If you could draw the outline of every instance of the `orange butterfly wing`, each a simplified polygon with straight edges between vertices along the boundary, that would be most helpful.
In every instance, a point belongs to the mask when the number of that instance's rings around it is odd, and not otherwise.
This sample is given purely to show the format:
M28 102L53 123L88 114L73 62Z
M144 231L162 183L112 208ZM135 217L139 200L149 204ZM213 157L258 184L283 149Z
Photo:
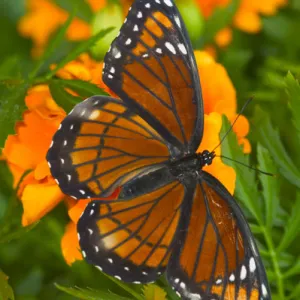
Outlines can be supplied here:
M147 1L137 0L132 6L118 36L113 42L110 49L104 58L105 66L103 72L103 81L126 103L136 110L151 126L161 134L164 139L175 146L181 152L194 152L198 147L202 137L203 125L203 114L201 89L193 51L183 22L175 6L172 1Z
M106 273L124 281L136 283L145 283L153 281L164 271L169 259L177 230L180 217L181 208L185 195L184 186L177 181L169 180L164 176L159 186L155 182L146 193L132 192L131 187L136 185L138 179L134 179L132 185L130 182L124 187L125 191L121 191L119 199L115 201L94 201L89 204L79 221L77 228L83 255L87 261ZM146 182L154 177L148 173ZM156 174L162 172L159 170L152 172ZM128 197L128 193L136 194Z
M236 300L247 299L251 300L268 299L270 293L264 269L253 237L240 209L226 190L217 180L207 173L202 171L190 206L183 217L185 219L186 229L183 228L177 239L180 243L174 247L167 273L168 280L181 296L190 299L217 299Z
M52 173L63 192L75 198L85 198L106 196L113 192L116 187L148 168L153 168L169 159L169 151L167 145L158 133L149 126L142 118L131 112L123 102L109 97L99 96L94 96L77 105L74 109L63 121L53 140L47 155L47 159Z

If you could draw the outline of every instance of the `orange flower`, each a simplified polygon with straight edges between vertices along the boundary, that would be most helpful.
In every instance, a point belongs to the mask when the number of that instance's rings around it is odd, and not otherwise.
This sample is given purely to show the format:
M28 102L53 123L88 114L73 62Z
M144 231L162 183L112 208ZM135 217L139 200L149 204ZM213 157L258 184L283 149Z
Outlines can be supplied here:
M212 56L203 51L195 51L195 55L200 77L202 89L204 105L204 110L206 114L213 112L217 112L221 114L225 114L230 121L233 122L237 115L237 108L236 91L229 77L225 68L220 64L215 62ZM249 131L249 125L248 121L244 116L240 116L233 129L237 136L240 144L244 145L244 152L248 153L252 150L249 142L245 137Z
M237 28L243 31L250 33L258 33L261 29L261 20L260 15L272 15L276 14L277 10L287 4L288 0L267 0L263 1L259 0L241 0L240 5L233 19L233 25ZM205 18L209 18L212 14L217 8L222 8L228 6L231 2L231 0L196 0ZM227 29L225 32L224 29L219 32L215 38L216 43L221 47L223 47L229 44L231 40L231 32Z
M37 56L41 54L48 41L50 36L61 26L65 23L68 17L68 12L67 12L58 6L51 0L27 0L27 9L28 13L20 19L18 26L19 31L22 36L31 38L34 43L33 55ZM89 24L79 18L75 18L71 24L67 32L67 39L74 41L83 40L89 38L91 34L91 30ZM104 0L89 0L88 2L93 10L93 11L97 11L105 5L106 1Z
M92 83L97 85L105 91L114 97L118 97L106 86L102 80L102 75L101 77L103 66L103 62L98 62L90 58L89 54L84 53L79 56L76 60L70 62L66 65L60 70L55 74L62 79L79 79L84 81L88 81Z
M38 220L48 212L58 203L62 200L64 196L52 177L47 163L45 157L53 136L62 120L65 116L65 112L55 103L51 97L48 87L44 85L34 87L29 91L25 100L28 109L23 116L23 121L17 123L15 127L16 135L10 135L7 139L3 150L3 154L14 177L14 186L16 187L22 176L26 171L31 170L21 182L18 193L23 205L24 211L22 221L23 226L28 225Z

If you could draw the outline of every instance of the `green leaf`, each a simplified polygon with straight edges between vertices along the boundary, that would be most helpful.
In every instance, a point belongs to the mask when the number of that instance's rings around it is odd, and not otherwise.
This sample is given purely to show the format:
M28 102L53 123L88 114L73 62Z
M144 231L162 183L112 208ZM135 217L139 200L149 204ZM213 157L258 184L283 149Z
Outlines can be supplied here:
M298 191L296 196L296 200L291 212L291 214L286 225L284 235L278 247L277 252L280 253L287 249L292 242L299 236L300 220L300 191Z
M3 300L15 300L13 291L11 287L8 283L8 278L0 269L0 299Z
M50 91L53 98L59 106L60 106L68 113L72 110L75 105L79 103L82 99L80 97L74 96L67 92L64 87L58 82L60 81L51 81L49 85Z
M240 0L232 0L229 5L228 5L224 7L219 7L215 9L213 13L205 23L205 28L204 33L200 41L204 44L208 44L213 42L214 40L215 35L222 29L226 27L230 24L240 5Z
M0 79L1 81L9 79L20 79L21 75L19 66L20 67L19 63L20 59L18 56L14 55L8 57L3 61L1 62L0 67Z
M250 165L249 160L249 156L244 154L241 148L238 144L237 139L235 133L231 130L225 139L222 144L222 155L238 162L235 162L222 158L223 162L235 168L237 176L236 181L236 185L235 194L251 213L260 223L263 219L259 203L260 199L256 186L257 186L255 179L255 171L250 169L246 167ZM220 134L220 138L223 138L230 128L230 124L225 116L223 116L223 125ZM243 167L241 164L247 165Z
M273 160L275 161L279 168L280 173L293 184L299 188L300 188L300 172L298 168L294 164L292 160L285 149L280 139L280 136L277 130L272 126L269 115L258 107L256 110L256 116L260 121L257 131L259 136L259 140L268 150L272 156Z
M85 21L89 23L93 17L93 12L90 6L87 2L88 1L78 0L71 0L73 1L65 0L54 0L54 1L58 6L62 8L68 12L73 12L75 8L77 12L76 15L76 16Z
M290 109L292 113L293 117L293 122L295 127L298 132L298 137L300 140L300 119L299 115L300 109L300 86L298 80L295 79L293 75L289 72L285 78L286 93L287 93L289 100Z
M89 39L81 43L76 47L70 51L70 52L65 58L60 61L52 71L47 74L46 78L49 79L60 69L69 62L75 59L82 53L87 51L97 42L109 33L114 28L107 28L107 29L100 31L100 32Z
M23 84L11 86L0 82L0 147L3 147L6 139L8 135L14 133L14 128L16 121L21 120L22 118L22 114L26 107L24 101L27 89L27 85Z
M29 78L32 79L37 75L47 60L48 60L65 38L66 33L74 18L75 14L75 10L74 10L62 27L59 29L50 41L43 54L40 58L35 67L31 72L29 75Z
M294 261L296 261L296 262L285 274L284 272L284 277L287 278L297 275L300 275L300 257Z
M259 178L262 185L263 191L262 190L265 206L265 223L268 229L271 229L273 223L276 219L277 214L279 207L279 193L278 178L259 173ZM259 169L276 175L277 171L274 161L271 159L270 154L261 144L258 144L257 149L258 161L259 165Z
M98 291L90 289L84 289L77 287L65 287L55 283L55 286L60 290L68 294L83 300L114 300L118 299L123 300L132 300L132 298L122 297L111 292Z
M24 227L20 227L16 229L12 229L11 226L5 226L4 229L5 232L0 231L0 244L8 243L9 242L20 238L27 233L33 229L39 222L36 222L29 226Z
M78 93L79 96L83 98L87 98L96 95L108 95L103 90L96 85L92 83L86 81L78 80L63 80L57 79L59 80L52 80L57 83L61 86L65 88L69 88L75 92Z
M145 300L156 300L154 299L161 300L166 300L166 293L163 289L158 286L154 284L149 284L151 285L145 285L144 290L144 292Z

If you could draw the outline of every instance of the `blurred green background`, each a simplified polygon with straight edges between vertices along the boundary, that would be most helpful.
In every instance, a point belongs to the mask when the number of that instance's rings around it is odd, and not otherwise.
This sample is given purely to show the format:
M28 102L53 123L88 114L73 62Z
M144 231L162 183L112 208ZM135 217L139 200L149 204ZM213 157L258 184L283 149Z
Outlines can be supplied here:
M232 42L225 48L220 49L215 45L217 61L225 66L237 92L238 106L241 107L250 96L255 98L243 113L247 116L251 124L251 131L249 137L252 147L251 155L244 155L238 146L234 134L230 134L223 144L222 149L223 154L251 166L275 174L274 178L232 163L237 172L236 197L246 214L259 246L267 271L274 299L300 299L300 154L300 89L298 81L300 73L300 0L290 0L287 5L271 16L261 16L262 28L257 34L249 34L234 28ZM4 160L0 162L0 299L75 299L75 295L82 299L158 299L178 299L162 279L157 284L167 292L153 298L147 287L126 285L110 278L83 262L77 262L70 266L65 263L61 252L60 241L69 218L63 204L59 205L37 224L27 228L21 226L22 207L12 186L12 177ZM22 37L17 30L17 22L25 14L26 0L0 0L0 147L3 147L7 135L13 133L15 121L20 120L25 107L24 98L27 89L35 84L46 80L50 64L60 62L71 54L91 50L94 43L80 42L72 42L60 37L60 28L50 37L54 50L39 58L32 58L32 39ZM233 16L240 1L231 1L231 6L219 9L205 21L195 10L196 4L192 1L183 2L177 1L185 19L196 49L201 49L214 44L214 36L221 29L231 24ZM83 10L84 0L63 0L55 2L65 10L93 25L93 35L101 30L123 21L122 6L115 8L112 18L104 12L96 17L90 12ZM111 31L92 51L93 56L101 59L115 33ZM225 118L221 136L228 130L228 123ZM118 1L108 1L108 5L118 5ZM71 104L66 102L64 108L68 110ZM74 289L62 291L63 287L69 287ZM61 285L60 290L54 283ZM35 75L29 78L33 70ZM79 290L74 287L91 290Z

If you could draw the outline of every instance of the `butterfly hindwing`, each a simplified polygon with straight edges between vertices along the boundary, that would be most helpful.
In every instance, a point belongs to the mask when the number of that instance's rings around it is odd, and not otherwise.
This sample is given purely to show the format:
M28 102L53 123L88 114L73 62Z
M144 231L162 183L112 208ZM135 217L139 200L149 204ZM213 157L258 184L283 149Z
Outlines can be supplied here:
M252 234L240 209L228 191L213 177L202 170L192 201L186 210L186 214L181 217L187 221L183 222L186 227L181 229L177 238L179 242L175 246L167 270L167 277L169 282L181 295L183 299L221 299L232 300L247 299L252 300L271 299L266 274Z
M153 130L145 121L130 110L122 101L108 97L100 96L94 96L75 106L74 110L64 119L54 137L47 155L47 159L53 176L64 193L77 198L88 198L108 195L113 192L117 185L127 181L145 169L151 169L167 160L169 156L168 147L158 133Z
M203 109L200 83L194 55L188 35L180 15L172 0L136 0L132 6L118 36L113 42L110 49L104 58L105 66L103 72L103 81L127 104L134 109L167 141L176 147L179 152L173 154L179 157L181 152L192 153L197 149L202 138L203 124Z
M108 274L127 282L140 283L146 283L154 281L164 272L170 256L178 227L182 205L187 194L183 185L169 176L160 177L166 174L167 169L154 171L155 175L148 174L135 179L124 187L117 200L103 201L93 201L88 205L78 223L78 231L82 253L86 260ZM149 181L147 193L141 193L137 190L132 190L131 186L135 187ZM149 182L151 178L153 182Z

